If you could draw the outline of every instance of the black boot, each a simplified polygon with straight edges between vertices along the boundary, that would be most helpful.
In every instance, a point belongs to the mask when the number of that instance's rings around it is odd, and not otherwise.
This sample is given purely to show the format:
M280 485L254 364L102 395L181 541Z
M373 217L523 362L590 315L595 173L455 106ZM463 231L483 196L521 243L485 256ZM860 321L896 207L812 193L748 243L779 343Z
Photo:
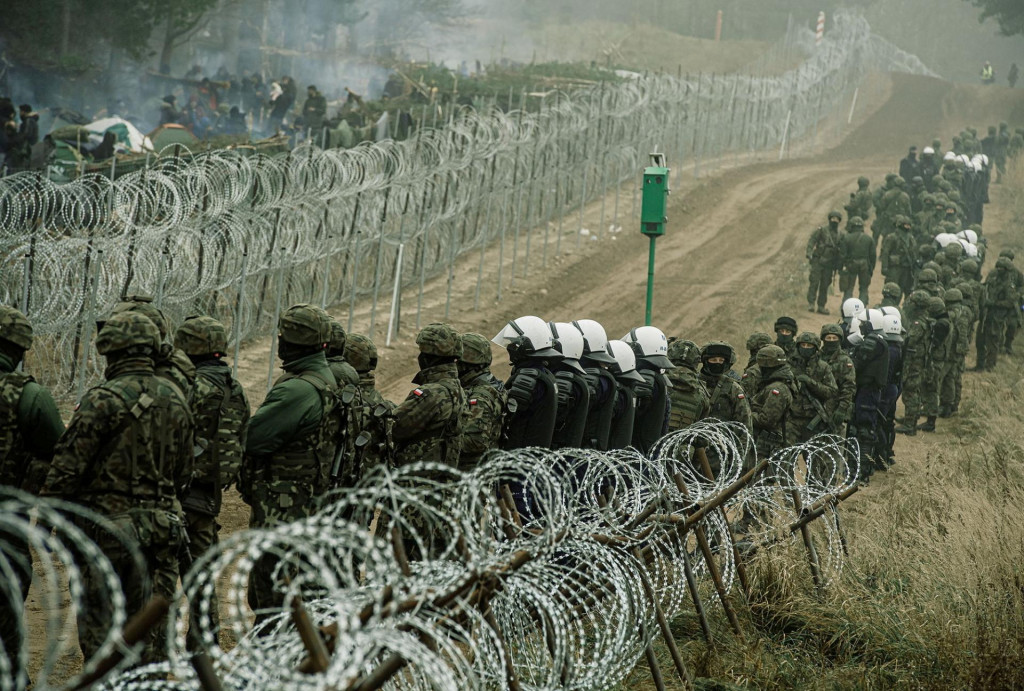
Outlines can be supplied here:
M918 429L917 424L918 417L916 416L911 417L907 416L903 420L901 424L895 428L895 432L907 435L908 436L916 436L917 430Z
M926 417L926 422L918 426L921 431L934 432L936 428L936 416L932 415Z

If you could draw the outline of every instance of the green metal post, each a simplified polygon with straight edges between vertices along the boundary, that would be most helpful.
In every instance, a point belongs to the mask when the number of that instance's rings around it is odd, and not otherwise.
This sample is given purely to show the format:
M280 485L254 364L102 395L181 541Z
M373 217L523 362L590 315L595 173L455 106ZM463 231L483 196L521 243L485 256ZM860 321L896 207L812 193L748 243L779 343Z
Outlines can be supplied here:
M656 249L656 241L657 237L654 235L650 235L649 256L646 303L645 321L645 325L651 325L652 321L652 309L654 286L655 263Z

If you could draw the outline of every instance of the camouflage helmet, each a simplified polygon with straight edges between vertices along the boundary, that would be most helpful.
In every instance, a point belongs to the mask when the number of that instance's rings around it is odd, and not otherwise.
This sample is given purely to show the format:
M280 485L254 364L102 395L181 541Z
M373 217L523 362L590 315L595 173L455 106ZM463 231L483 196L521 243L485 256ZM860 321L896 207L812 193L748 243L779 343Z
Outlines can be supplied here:
M897 175L893 180L893 184L898 188L902 188L906 186L906 181L902 176Z
M890 281L883 284L882 293L883 297L887 297L898 300L902 297L902 289L897 283Z
M217 353L222 354L227 351L227 330L221 322L209 316L190 316L177 329L174 338L174 346L189 355L199 356Z
M24 350L29 350L33 342L33 328L23 313L11 306L0 306L0 338L13 344Z
M964 260L961 264L961 272L970 275L976 275L979 271L979 267L978 263L975 259L971 258Z
M860 176L857 181L858 187L863 189L869 186L870 182L868 178L864 176Z
M675 339L668 347L667 357L678 367L687 367L691 369L695 369L701 361L701 352L699 347L694 341L679 339Z
M492 351L490 345L490 341L481 334L469 332L462 335L462 354L459 359L463 362L468 364L483 365L490 365L492 361Z
M375 344L365 335L354 333L348 334L344 355L345 360L358 372L363 373L374 370L377 364L378 354Z
M765 346L771 344L773 340L769 334L764 332L755 332L749 336L745 344L748 351L752 353L755 353Z
M328 321L329 333L328 346L329 350L337 352L339 354L343 354L346 347L347 339L346 331L339 321L328 314Z
M297 304L287 309L280 317L278 327L278 334L281 339L291 344L305 346L322 346L328 342L330 337L329 316L318 306L310 304Z
M137 310L125 310L114 314L104 322L96 337L96 351L102 355L135 347L152 351L159 350L161 342L160 334L157 327L152 321Z
M823 341L826 335L833 335L838 336L841 341L844 335L842 326L837 323L826 323L820 328L820 337Z
M942 297L931 297L928 302L927 309L929 316L937 316L946 312L946 306Z
M1012 271L1014 267L1013 263L1009 258L1005 257L999 257L995 264L995 268L1001 270Z
M855 227L864 228L864 220L859 216L852 216L849 220L849 227Z
M417 334L416 342L422 353L440 356L459 357L463 355L462 341L458 333L449 325L441 323L430 323Z
M910 295L907 300L910 305L916 309L922 309L926 308L931 298L930 294L922 290L915 290Z
M831 219L835 218L841 221L843 217L841 213L835 210L831 210L828 214L827 218L831 221Z
M957 288L952 288L944 292L943 299L948 304L960 303L963 299L963 295L961 290Z
M758 367L775 367L783 365L787 363L787 359L785 351L781 347L774 345L768 345L763 347L757 352L756 360Z
M724 357L727 367L734 364L736 360L736 354L734 349L729 343L722 341L713 341L704 345L701 349L701 359L706 360L712 357Z
M952 242L943 248L943 252L946 257L951 259L956 260L963 256L964 252L963 246L958 242Z
M170 325L165 315L154 305L152 297L141 295L130 295L125 298L113 308L112 315L127 311L135 311L148 318L158 329L161 342L166 339L170 331Z
M806 331L801 333L795 338L795 342L799 348L801 344L812 344L816 349L820 350L821 345L821 341L820 337L812 332Z
M1015 259L1015 252L1011 249L1007 248L1000 251L999 257L1005 257L1011 260L1011 261Z
M918 276L918 283L924 283L933 282L937 281L937 275L935 270L929 267L930 268L923 268L920 272Z

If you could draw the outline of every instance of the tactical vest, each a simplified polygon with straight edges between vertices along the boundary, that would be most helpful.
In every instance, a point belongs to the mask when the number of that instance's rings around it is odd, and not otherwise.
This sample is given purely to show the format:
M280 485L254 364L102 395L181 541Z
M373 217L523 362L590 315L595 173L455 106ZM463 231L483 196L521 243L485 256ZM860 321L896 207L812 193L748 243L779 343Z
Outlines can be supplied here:
M291 379L300 379L308 383L316 390L321 402L322 412L320 421L315 432L303 439L295 439L288 445L269 456L270 476L266 478L271 484L278 481L298 483L312 487L314 493L319 494L327 489L330 472L334 464L338 437L344 424L344 411L335 386L314 372L306 371L295 375L286 375L278 380L279 383Z
M467 470L472 468L486 452L497 447L500 441L504 418L507 408L507 394L502 383L493 377L489 371L485 371L463 386L467 400L467 404L463 426L463 449L460 458L460 469ZM492 400L496 414L489 420L482 415L476 416L476 424L480 425L474 433L478 438L480 443L475 443L471 449L467 444L470 433L470 422L482 399Z
M502 449L512 449L530 447L550 448L555 425L557 412L557 385L554 375L547 368L526 367L514 369L510 379L504 383L508 393L508 407L503 434Z
M183 508L208 516L215 516L219 513L223 489L237 480L244 452L241 434L249 415L249 409L241 385L226 372L226 377L212 376L200 371L193 391L193 414L196 422L195 437L195 466L192 484L182 501ZM209 392L201 402L194 400L200 392Z
M600 367L586 368L589 385L594 393L591 397L590 405L584 430L582 443L584 448L590 448L603 451L610 448L610 430L619 384L612 373ZM599 401L599 393L603 390L607 391L606 400Z
M562 370L555 374L556 384L558 388L558 404L555 429L553 433L551 449L567 448L580 448L583 442L585 429L590 407L591 397L588 380L585 376L571 370Z
M356 458L354 464L358 469L360 479L376 468L382 465L389 468L394 466L394 444L391 431L394 423L394 404L386 400L374 387L371 374L361 375L359 391L363 409L358 415L358 431L353 430L350 435L356 445Z
M667 378L657 370L637 370L645 379L652 392L649 397L639 402L635 419L632 442L633 446L646 455L656 443L666 433L666 414L669 410L669 386Z
M669 431L674 432L688 427L701 418L706 409L707 393L694 371L686 370L685 372L667 375L671 386L669 393L671 408L669 415Z
M29 466L29 454L23 443L23 437L18 422L18 406L25 387L29 382L34 381L30 375L15 371L2 374L0 378L0 484L21 488L24 484Z
M457 468L462 447L461 438L465 400L461 385L455 378L431 383L432 391L443 389L445 395L450 396L451 412L447 418L438 420L434 424L402 442L398 455L398 464L420 461L429 461L443 463ZM412 454L413 450L417 457L402 459L403 452Z
M619 449L629 447L632 441L637 402L636 393L629 384L620 383L616 395L616 403L614 407L614 412L608 437L608 449Z

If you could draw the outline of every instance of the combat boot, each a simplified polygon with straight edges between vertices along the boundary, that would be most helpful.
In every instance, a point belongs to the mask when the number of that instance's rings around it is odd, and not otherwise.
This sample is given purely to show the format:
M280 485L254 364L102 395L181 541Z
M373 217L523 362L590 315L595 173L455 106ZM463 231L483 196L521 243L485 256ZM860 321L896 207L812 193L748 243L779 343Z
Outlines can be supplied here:
M943 418L948 418L952 415L950 406L942 406L939 411L938 417Z
M917 430L918 429L917 424L918 416L911 417L905 417L899 426L896 427L894 431L909 436L916 436Z
M932 415L927 417L925 422L917 427L922 431L933 432L936 430L936 416Z
M828 309L823 306L821 306L817 308L817 313L827 315L830 313Z
M815 311L815 307L813 302L809 302L808 305L808 312L813 312Z

